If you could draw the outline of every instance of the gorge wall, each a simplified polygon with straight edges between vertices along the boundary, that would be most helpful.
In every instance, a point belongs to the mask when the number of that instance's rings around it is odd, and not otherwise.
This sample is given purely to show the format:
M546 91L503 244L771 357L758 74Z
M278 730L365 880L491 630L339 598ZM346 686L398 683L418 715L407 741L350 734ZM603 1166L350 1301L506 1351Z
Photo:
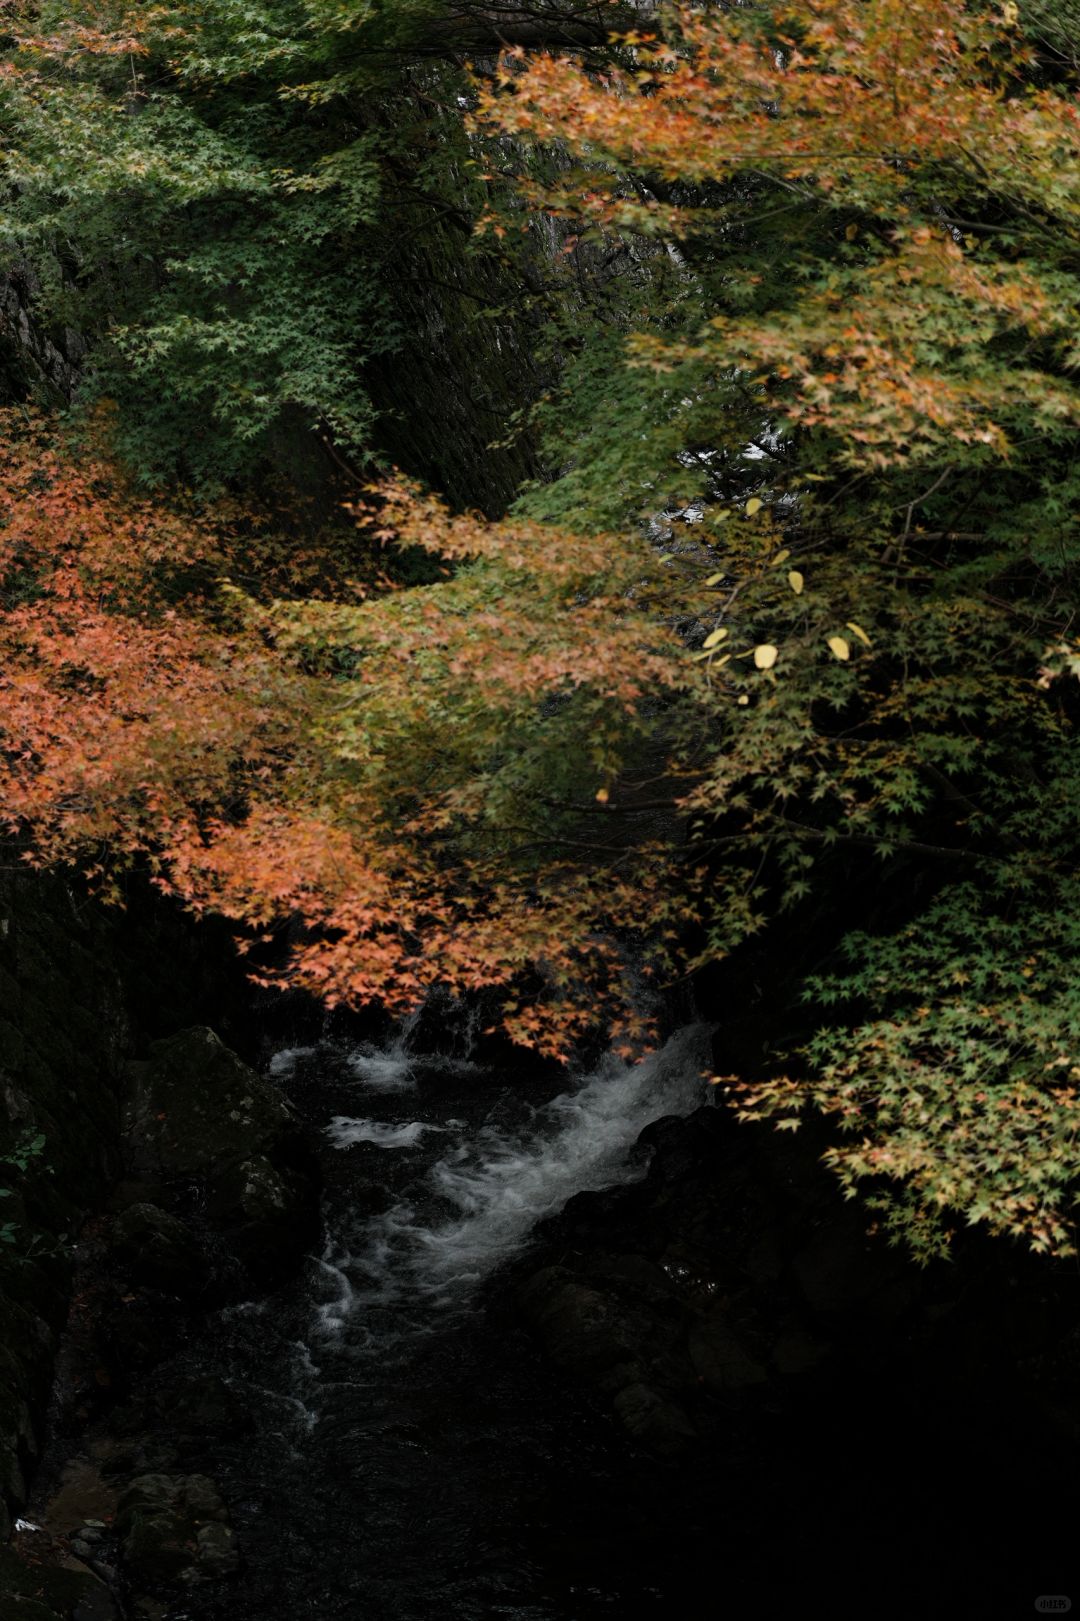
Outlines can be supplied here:
M296 1123L275 1092L207 1028L207 1020L246 1050L252 1035L250 990L224 932L195 925L134 884L127 908L106 908L63 877L35 873L12 859L0 876L0 1304L0 1540L7 1542L49 1449L126 1401L192 1316L239 1294L273 1286L313 1238L317 1192ZM0 1607L5 1615L113 1615L112 1595L85 1547L83 1562L47 1535L22 1535L0 1553ZM175 1531L137 1502L127 1529L153 1562ZM227 1536L220 1528L203 1552L228 1569ZM137 1459L117 1471L111 1497L144 1474Z

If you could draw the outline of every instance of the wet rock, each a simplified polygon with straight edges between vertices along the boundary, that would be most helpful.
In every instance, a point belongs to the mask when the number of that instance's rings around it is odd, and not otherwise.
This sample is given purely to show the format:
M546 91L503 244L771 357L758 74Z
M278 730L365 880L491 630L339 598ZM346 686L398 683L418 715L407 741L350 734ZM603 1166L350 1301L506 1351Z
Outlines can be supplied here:
M731 1130L731 1119L725 1112L709 1106L697 1109L687 1117L666 1117L645 1128L638 1140L639 1146L647 1146L653 1153L648 1175L652 1182L679 1181L697 1171L715 1155L719 1144L729 1141Z
M119 1621L120 1613L115 1600L105 1583L98 1579L96 1585L88 1588L76 1603L71 1613L71 1621Z
M181 1466L180 1451L170 1438L140 1434L127 1445L122 1441L112 1445L102 1464L102 1470L105 1477L116 1484L118 1491L131 1476L166 1473ZM124 1410L111 1416L110 1427L115 1430L120 1428L128 1415ZM141 1433L145 1427L145 1419L141 1412L136 1420L136 1429Z
M595 1378L614 1365L635 1361L650 1326L647 1318L606 1293L589 1286L558 1266L542 1269L519 1288L516 1299L520 1311L540 1337L548 1355L560 1367L583 1377Z
M244 1160L223 1173L215 1185L209 1204L210 1216L249 1275L259 1283L277 1276L299 1261L310 1239L310 1223L296 1219L304 1207L305 1191L298 1177L277 1169L264 1155Z
M689 1353L697 1375L711 1389L717 1391L731 1391L765 1383L769 1377L766 1370L750 1353L722 1310L716 1310L692 1326L689 1336Z
M12 1621L119 1621L120 1611L113 1594L102 1580L44 1535L34 1535L30 1549L10 1545L0 1550L0 1616Z
M188 1582L204 1581L218 1581L234 1574L239 1568L239 1557L233 1545L233 1534L231 1528L224 1524L212 1523L203 1526L198 1530L196 1538L197 1549L195 1561L184 1573L182 1579Z
M219 1580L240 1568L226 1509L214 1483L206 1476L150 1474L135 1478L121 1495L117 1518L126 1563L134 1579L154 1585L184 1585Z
M274 1084L258 1075L207 1028L197 1027L152 1045L148 1061L131 1065L133 1089L128 1121L133 1172L148 1187L173 1189L172 1204L191 1209L225 1247L244 1274L230 1278L226 1267L205 1281L208 1293L233 1295L254 1286L271 1288L296 1267L317 1233L317 1196L311 1161L294 1116ZM155 1217L156 1235L148 1265L182 1276L194 1261L191 1239ZM147 1222L145 1201L132 1207L144 1212L136 1221Z
M613 1405L619 1419L634 1438L661 1456L673 1457L686 1453L700 1441L699 1433L680 1404L643 1383L634 1383L616 1394Z
M98 1326L103 1352L108 1358L108 1375L114 1386L123 1389L135 1375L158 1364L168 1353L175 1339L175 1324L172 1314L163 1310L161 1300L143 1289L122 1297L101 1315Z
M154 1405L159 1414L177 1433L200 1435L238 1434L251 1420L223 1379L213 1374L178 1379L154 1394Z
M590 1276L595 1277L614 1292L646 1304L660 1312L678 1310L679 1296L669 1277L659 1265L643 1256L631 1254L603 1255L589 1261Z
M129 1128L134 1167L141 1174L162 1178L206 1177L251 1158L270 1153L293 1128L293 1116L275 1087L252 1070L208 1028L196 1027L151 1045L149 1061L131 1065L134 1083Z
M136 1202L115 1218L109 1241L111 1252L122 1274L133 1283L154 1289L196 1296L206 1290L208 1262L204 1249L188 1225L153 1204Z

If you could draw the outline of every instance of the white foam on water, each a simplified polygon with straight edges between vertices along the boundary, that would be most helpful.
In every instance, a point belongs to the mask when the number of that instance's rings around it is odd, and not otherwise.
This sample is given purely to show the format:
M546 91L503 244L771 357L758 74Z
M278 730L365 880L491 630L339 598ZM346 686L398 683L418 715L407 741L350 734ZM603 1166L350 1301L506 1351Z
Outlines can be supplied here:
M697 1024L678 1032L658 1051L634 1066L609 1056L595 1072L537 1112L528 1130L507 1131L487 1126L471 1141L453 1146L432 1165L427 1177L427 1196L403 1200L367 1224L351 1250L322 1263L337 1285L336 1297L319 1308L322 1329L336 1333L355 1308L415 1301L450 1305L467 1297L472 1287L521 1247L537 1222L557 1212L575 1194L632 1180L641 1172L629 1153L643 1127L668 1114L685 1114L705 1099L711 1027Z
M389 1049L381 1050L366 1045L349 1055L347 1062L352 1073L369 1088L378 1092L401 1092L414 1090L417 1083L412 1071L410 1057L403 1039L399 1039Z
M402 1149L415 1147L425 1134L443 1129L422 1121L413 1121L402 1123L382 1122L339 1115L334 1117L324 1129L334 1146L342 1150L358 1144L368 1143L386 1149Z
M312 1046L300 1046L282 1049L274 1054L269 1061L269 1075L279 1079L291 1076L299 1061L316 1053L318 1049Z
M356 1302L356 1294L346 1268L349 1262L348 1255L341 1255L338 1260L332 1259L328 1245L327 1253L317 1262L319 1269L333 1293L330 1298L318 1306L316 1315L318 1329L325 1334L336 1334L350 1315Z

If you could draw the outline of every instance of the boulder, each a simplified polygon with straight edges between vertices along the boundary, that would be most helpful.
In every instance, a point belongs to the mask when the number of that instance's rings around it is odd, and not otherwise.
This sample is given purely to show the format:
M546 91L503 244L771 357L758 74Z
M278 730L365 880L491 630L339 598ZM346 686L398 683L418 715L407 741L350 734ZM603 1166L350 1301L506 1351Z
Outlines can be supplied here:
M189 1585L222 1579L240 1568L227 1511L214 1483L207 1476L148 1474L134 1478L120 1497L116 1526L122 1537L125 1560L134 1579L154 1585Z
M120 1219L120 1240L148 1246L138 1261L145 1284L155 1272L162 1288L202 1276L206 1290L226 1293L272 1287L295 1267L317 1233L317 1202L313 1163L294 1116L275 1085L252 1070L210 1030L198 1026L151 1045L147 1061L131 1064L132 1094L128 1112L128 1138L135 1183L209 1226L212 1245L222 1242L244 1276L208 1279L204 1253L190 1232L185 1236L171 1216L151 1215L145 1196Z
M626 1387L615 1396L613 1404L616 1414L632 1436L651 1451L661 1456L674 1457L685 1453L697 1445L701 1438L681 1404L643 1383L638 1382Z
M253 1157L274 1155L294 1129L294 1117L275 1086L251 1069L208 1028L194 1027L152 1044L147 1061L131 1065L133 1092L128 1119L128 1138L136 1171L144 1176L172 1181L183 1178L208 1178Z
M197 1295L206 1288L208 1257L188 1225L153 1204L141 1202L131 1206L114 1219L109 1241L110 1249L122 1275L134 1284L171 1293Z
M0 1616L9 1621L119 1621L120 1611L107 1585L96 1575L44 1536L34 1536L32 1549L23 1557L24 1549L11 1545L0 1549Z
M560 1267L552 1266L535 1273L517 1292L517 1304L524 1318L538 1334L548 1355L560 1368L588 1379L596 1379L615 1365L635 1365L652 1326L646 1314L585 1283Z
M207 1209L213 1224L222 1232L229 1248L256 1282L268 1281L299 1260L313 1233L310 1221L298 1221L298 1214L303 1214L307 1200L304 1179L288 1169L278 1169L267 1157L257 1154L223 1170L210 1191Z
M689 1335L689 1352L695 1371L705 1385L715 1391L731 1391L765 1383L769 1377L766 1370L750 1353L721 1310L715 1310L692 1325Z

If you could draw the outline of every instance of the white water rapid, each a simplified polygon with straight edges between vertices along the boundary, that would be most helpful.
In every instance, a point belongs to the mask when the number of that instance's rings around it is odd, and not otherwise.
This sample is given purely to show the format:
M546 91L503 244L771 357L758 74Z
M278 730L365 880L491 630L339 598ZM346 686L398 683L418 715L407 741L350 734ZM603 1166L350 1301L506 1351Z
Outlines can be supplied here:
M536 1065L487 1067L477 1062L467 1026L428 1008L427 1032L403 1030L382 1047L334 1042L279 1051L270 1064L295 1106L317 1130L323 1179L324 1251L283 1291L219 1312L196 1351L194 1371L219 1374L249 1420L213 1456L247 1558L240 1578L220 1602L209 1589L168 1621L519 1621L610 1621L611 1615L690 1613L653 1586L651 1565L634 1563L651 1538L624 1480L627 1457L606 1423L544 1366L498 1292L490 1298L480 1286L505 1262L522 1256L537 1224L583 1190L601 1190L643 1176L649 1156L633 1149L642 1128L662 1116L687 1113L708 1096L709 1029L689 1026L638 1065L608 1058L591 1073L564 1076ZM450 1051L424 1052L437 1028Z
M710 1030L699 1024L681 1030L658 1051L635 1065L609 1057L593 1073L576 1077L569 1088L546 1102L531 1102L467 1063L411 1056L402 1040L382 1052L351 1053L347 1060L364 1113L334 1115L324 1129L332 1145L356 1157L355 1176L368 1182L391 1177L393 1195L380 1212L355 1222L347 1211L332 1231L321 1264L327 1296L318 1307L321 1334L340 1335L356 1312L395 1306L399 1315L415 1302L424 1312L465 1303L475 1285L522 1247L537 1222L556 1213L576 1192L606 1188L642 1174L642 1162L630 1152L643 1127L665 1115L686 1113L705 1099Z

